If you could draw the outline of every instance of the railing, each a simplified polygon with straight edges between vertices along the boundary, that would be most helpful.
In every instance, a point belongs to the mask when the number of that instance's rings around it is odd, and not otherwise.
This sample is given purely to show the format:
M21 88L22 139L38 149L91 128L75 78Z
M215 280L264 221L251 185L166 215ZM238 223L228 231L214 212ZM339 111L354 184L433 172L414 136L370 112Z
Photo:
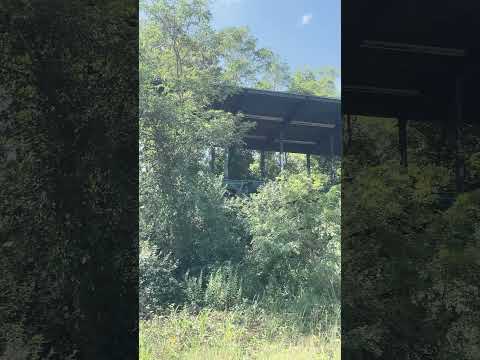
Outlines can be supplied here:
M242 194L248 194L257 192L258 188L264 184L264 181L256 180L240 180L224 179L224 184L231 195Z

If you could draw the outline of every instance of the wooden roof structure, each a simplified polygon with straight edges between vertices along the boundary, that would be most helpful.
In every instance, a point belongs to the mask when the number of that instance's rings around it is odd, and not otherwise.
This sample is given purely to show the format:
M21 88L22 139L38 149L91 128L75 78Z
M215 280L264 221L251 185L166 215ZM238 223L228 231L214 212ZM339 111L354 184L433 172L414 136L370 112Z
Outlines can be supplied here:
M464 192L465 163L463 143L464 129L480 124L480 108L477 104L477 88L480 83L480 42L478 38L480 3L472 0L458 1L443 0L432 2L409 0L391 2L387 1L372 0L370 1L350 1L342 4L342 112L347 115L347 129L351 120L349 115L377 116L398 119L401 162L407 167L407 121L421 121L431 123L444 130L451 140L456 158L455 170L457 192Z
M347 114L387 117L403 117L413 121L446 122L457 116L457 102L461 101L462 113L461 118L467 123L474 123L480 121L476 95L480 77L480 42L478 38L480 3L472 0L425 2L410 0L392 2L376 0L366 1L350 1L342 7L342 98L343 112Z
M241 88L240 90L227 98L221 106L223 110L234 113L241 113L246 121L255 122L254 126L244 139L247 149L282 152L282 146L284 152L288 152L319 155L341 155L341 100L322 97L246 88Z

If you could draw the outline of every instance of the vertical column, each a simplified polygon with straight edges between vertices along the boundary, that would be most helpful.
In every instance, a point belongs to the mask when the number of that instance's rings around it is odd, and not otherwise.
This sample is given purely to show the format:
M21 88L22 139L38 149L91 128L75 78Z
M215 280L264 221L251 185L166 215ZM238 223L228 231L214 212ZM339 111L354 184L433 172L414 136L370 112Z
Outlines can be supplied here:
M266 176L265 156L265 151L263 150L261 150L260 153L260 165L261 177L263 180Z
M215 147L212 146L210 149L210 171L213 172L214 172L215 168L215 158L216 156L215 151Z
M334 135L332 132L329 137L330 147L330 151L331 173L331 177L332 181L335 181L335 151L334 153L335 141Z
M455 117L456 139L456 158L455 167L456 185L456 189L458 193L462 193L464 191L465 169L465 164L463 142L463 127L464 123L463 114L463 80L462 76L458 75L456 79L456 86L455 107L456 112Z
M444 146L445 148L448 144L448 119L442 119L441 123L440 136L439 142L438 142L436 150L436 164L440 164L442 157L442 153L444 150Z
M352 126L351 115L349 114L346 115L347 119L346 118L347 122L347 149L349 150L351 146L352 136Z
M407 120L401 117L400 116L398 120L399 140L400 162L402 166L406 167L408 166L407 157Z
M283 138L284 140L284 135L283 130L280 134L280 140L279 138L280 146L280 167L282 172L284 169L285 162L284 153L284 145Z
M309 177L311 174L311 156L308 152L306 155L306 161L307 173Z
M230 154L230 150L229 148L225 148L224 151L224 179L228 179L229 175L229 170Z

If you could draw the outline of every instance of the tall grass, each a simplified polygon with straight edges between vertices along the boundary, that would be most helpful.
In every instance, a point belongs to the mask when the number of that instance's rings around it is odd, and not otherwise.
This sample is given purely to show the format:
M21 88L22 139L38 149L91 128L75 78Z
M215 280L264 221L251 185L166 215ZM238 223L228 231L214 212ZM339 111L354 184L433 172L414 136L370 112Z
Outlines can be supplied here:
M210 359L214 360L259 359L310 359L327 360L340 359L340 331L337 317L329 319L318 319L314 322L309 319L309 331L305 331L305 319L293 313L272 314L254 305L251 305L225 311L205 309L194 315L186 310L171 309L166 313L149 320L140 321L140 360Z

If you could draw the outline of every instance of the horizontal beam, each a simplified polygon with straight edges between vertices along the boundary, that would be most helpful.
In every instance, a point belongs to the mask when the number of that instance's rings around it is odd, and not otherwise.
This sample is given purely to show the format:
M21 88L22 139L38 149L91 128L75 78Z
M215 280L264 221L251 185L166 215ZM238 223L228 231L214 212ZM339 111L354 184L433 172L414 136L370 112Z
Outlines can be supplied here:
M279 122L283 122L286 120L282 117L267 116L252 114L243 114L246 119L256 120L263 121ZM295 125L303 126L316 127L330 128L334 128L337 126L334 124L320 123L312 122L298 121L294 120L288 123Z
M404 52L422 54L444 56L458 57L462 57L466 56L466 51L463 49L446 48L431 46L420 45L401 43L390 42L380 41L364 40L360 46L361 48L376 49L385 50L399 52Z
M243 88L244 93L264 95L294 99L301 99L309 101L329 102L334 103L340 103L340 99L336 98L327 97L323 97L312 95L305 95L279 91L264 90L260 89L247 88Z
M334 124L316 123L310 122L297 121L293 121L289 124L296 125L298 125L312 127L332 128L334 128L337 126Z
M294 144L312 145L316 145L317 143L313 141L308 141L289 139L285 139L281 140L276 138L272 140L274 141L272 142L279 143L282 141L283 143ZM247 135L246 134L245 138L248 139L264 141L268 140L266 136L248 135Z
M380 94L387 95L402 96L419 96L421 95L420 91L411 89L404 89L384 88L369 86L347 85L343 86L343 92L354 92L361 93Z
M249 119L256 120L270 121L277 122L282 122L285 120L281 117L267 116L251 114L244 114L245 117Z
M248 139L262 140L266 140L267 138L266 136L252 135L245 135L247 136L243 136Z
M294 153L318 155L328 156L331 154L331 150L327 141L316 143L315 145L311 144L298 144L294 139L294 143L288 142L283 142L284 151L288 153ZM280 143L272 141L261 141L254 139L245 139L245 148L251 150L279 152L280 148ZM336 155L341 155L341 146L336 145L334 150Z
M294 140L288 139L284 139L282 140L280 140L284 143L291 144L311 145L315 145L318 143L311 141L306 141ZM274 139L274 142L279 143L280 141L279 139Z

